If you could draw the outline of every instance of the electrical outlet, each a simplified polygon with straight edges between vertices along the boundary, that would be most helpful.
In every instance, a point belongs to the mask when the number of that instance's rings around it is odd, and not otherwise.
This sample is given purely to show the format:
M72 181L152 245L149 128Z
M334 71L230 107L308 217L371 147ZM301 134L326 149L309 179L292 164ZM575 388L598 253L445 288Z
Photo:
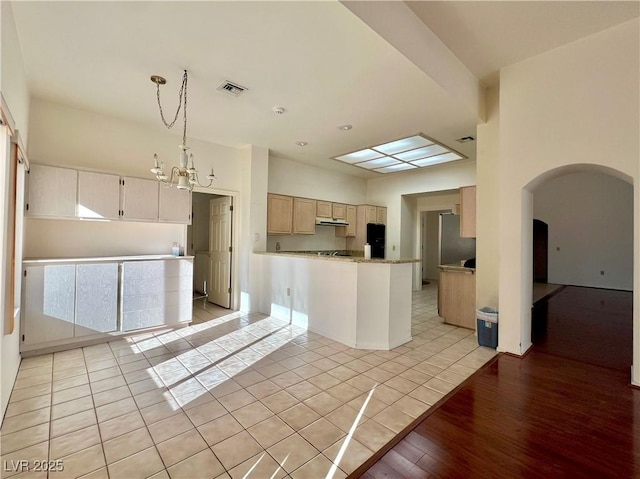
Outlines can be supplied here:
M287 288L286 293L287 291L287 296L290 296L291 294L290 288Z

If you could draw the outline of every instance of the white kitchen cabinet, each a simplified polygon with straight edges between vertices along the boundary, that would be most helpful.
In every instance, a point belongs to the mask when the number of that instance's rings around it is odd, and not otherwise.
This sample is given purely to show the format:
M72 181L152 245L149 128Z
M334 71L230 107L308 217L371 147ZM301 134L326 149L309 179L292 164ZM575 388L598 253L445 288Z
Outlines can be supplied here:
M376 223L386 225L387 219L387 208L385 207L376 207Z
M23 309L22 324L23 344L30 345L73 338L74 332L75 304L75 280L76 266L72 264L59 265L25 266L25 273L23 295Z
M120 177L115 175L82 171L78 171L77 216L81 218L100 219L119 219L120 195Z
M118 263L99 263L95 264L77 264L76 269L76 289L74 338L100 333L112 332L118 330Z
M127 331L164 325L169 325L192 320L192 299L193 261L189 259L172 259L170 260L144 261L128 261L123 263L122 292L122 330Z
M181 190L175 187L168 188L160 184L159 189L159 222L174 223L191 224L191 215L192 195L190 191L186 190Z
M62 348L74 344L98 340L107 341L126 332L137 329L178 324L192 320L193 258L154 257L143 261L139 258L115 257L102 260L83 258L72 259L24 260L24 269L21 324L22 341L20 349L24 354L49 348Z
M158 198L159 194L158 187L158 182L154 180L125 177L122 180L122 188L121 201L122 219L133 221L158 221L158 207L159 203Z
M102 263L100 264L74 264L31 266L25 267L25 281L23 315L23 325L24 345L29 346L85 336L100 333L116 331L118 327L118 263Z
M32 164L28 176L28 190L27 215L37 217L75 217L76 213L77 171L71 169Z

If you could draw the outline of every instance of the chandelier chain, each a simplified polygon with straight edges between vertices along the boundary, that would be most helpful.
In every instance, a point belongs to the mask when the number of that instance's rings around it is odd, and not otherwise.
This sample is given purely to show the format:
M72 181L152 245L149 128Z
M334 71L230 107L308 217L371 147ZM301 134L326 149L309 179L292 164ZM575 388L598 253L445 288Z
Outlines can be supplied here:
M186 145L186 132L187 120L186 116L187 104L187 70L184 71L181 87L179 91L179 103L173 120L169 123L165 118L160 98L160 84L157 82L157 100L162 121L168 129L172 128L177 120L181 108L183 104L183 97L184 95L183 124L183 145Z

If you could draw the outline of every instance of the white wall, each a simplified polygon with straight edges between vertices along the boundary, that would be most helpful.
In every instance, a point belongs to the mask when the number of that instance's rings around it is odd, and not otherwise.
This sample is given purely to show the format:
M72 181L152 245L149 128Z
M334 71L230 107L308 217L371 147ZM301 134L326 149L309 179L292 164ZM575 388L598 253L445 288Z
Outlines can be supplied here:
M267 246L267 251L276 252L276 243L280 244L280 251L304 251L327 250L344 250L347 248L346 241L346 237L335 237L335 226L316 226L316 235L268 235Z
M31 107L30 138L28 145L29 157L32 163L36 163L112 173L120 175L154 179L149 170L155 152L167 167L177 164L179 137L173 132L136 123L41 100L34 100ZM163 225L155 223L128 223L116 221L108 223L51 221L30 218L27 225L25 256L76 256L82 253L91 256L170 253L171 244L175 241L184 244L186 240L186 225ZM236 160L237 150L198 140L190 140L191 149L194 154L196 167L206 172L213 165L217 176L215 187L221 190L240 190L240 168ZM38 245L38 238L51 237L47 245ZM118 239L125 234L129 235L124 239Z
M29 137L28 123L29 119L29 99L23 63L12 11L11 2L0 2L0 89L15 122L15 126L20 132L25 142ZM0 422L2 421L20 363L19 345L20 323L18 317L14 326L14 331L10 334L7 329L6 318L2 318L0 326ZM5 254L6 246L5 241L8 228L6 211L9 206L9 158L7 154L9 150L7 131L5 127L0 127L2 138L0 149L0 209L3 213L0 218L0 251L2 251L1 266L3 273L0 277L0 291L3 295L0 299L0 311L5 311L5 302L10 299L5 296L6 286L4 282L9 275L4 274L11 265L12 259Z
M462 160L453 163L424 168L424 171L412 171L408 173L399 173L369 180L367 192L367 203L387 207L386 250L388 259L398 259L401 255L401 244L409 254L412 258L416 253L416 239L419 235L419 220L416 213L421 210L420 202L415 205L414 214L410 217L402 214L402 195L408 195L457 189L462 186L475 185L475 161L469 160ZM438 207L437 209L450 208L452 204L448 203L444 208ZM410 205L404 204L405 213ZM412 239L402 241L407 236Z
M499 204L499 243L500 259L499 274L500 320L499 350L522 354L530 347L531 308L531 222L533 210L531 191L548 179L573 171L590 170L610 172L636 184L634 220L634 384L640 384L640 270L638 259L640 255L640 218L637 185L640 178L640 117L639 113L640 21L636 19L503 69L500 80L500 107L498 176Z
M588 172L583 172L561 176L543 184L534 191L534 217L547 223L549 228L549 242L548 281L552 283L627 290L633 290L633 185L611 176Z
M185 226L172 224L155 224L128 222L107 222L26 218L25 225L24 258L81 257L114 256L148 254L170 254L173 241L184 245L185 239L184 234Z
M500 208L499 189L500 185L498 172L499 162L499 137L500 131L499 86L487 90L486 108L487 122L477 126L477 177L476 200L476 307L490 306L499 309L499 268L500 264L499 243L499 214Z
M236 244L234 246L239 253L236 257L237 270L232 273L232 277L237 278L237 285L233 285L238 309L248 312L259 310L260 300L260 263L257 257L251 253L255 251L265 251L266 247L267 197L268 178L270 174L269 167L269 154L268 149L255 146L248 146L239 150L239 160L241 167L241 194L234 205L234 236Z
M306 164L280 158L270 155L269 162L269 173L268 192L272 193L357 205L366 203L367 195L367 185L366 180L355 176L347 175L334 171L322 169Z

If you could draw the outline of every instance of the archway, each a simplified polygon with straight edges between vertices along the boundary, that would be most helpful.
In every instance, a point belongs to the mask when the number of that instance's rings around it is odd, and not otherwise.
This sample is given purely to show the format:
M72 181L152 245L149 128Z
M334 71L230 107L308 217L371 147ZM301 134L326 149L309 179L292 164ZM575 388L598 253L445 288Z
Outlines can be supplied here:
M549 222L549 282L605 290L631 290L637 304L637 262L632 259L638 254L637 233L634 238L634 219L637 215L637 197L632 178L612 168L590 164L572 164L547 171L528 183L522 190L522 292L521 302L525 303L533 286L530 267L526 263L533 256L532 233L527 226L536 218ZM638 336L640 332L640 321L637 305L633 317L633 330L632 337L625 337L630 352L633 341L633 357L628 357L628 363L633 362L632 377L638 382ZM530 314L521 316L521 336L524 344L531 344L532 318ZM597 290L581 291L587 297L594 296ZM583 348L580 354L590 355L588 348ZM529 305L521 304L521 312ZM587 362L595 358L584 356ZM628 308L633 308L627 300Z

